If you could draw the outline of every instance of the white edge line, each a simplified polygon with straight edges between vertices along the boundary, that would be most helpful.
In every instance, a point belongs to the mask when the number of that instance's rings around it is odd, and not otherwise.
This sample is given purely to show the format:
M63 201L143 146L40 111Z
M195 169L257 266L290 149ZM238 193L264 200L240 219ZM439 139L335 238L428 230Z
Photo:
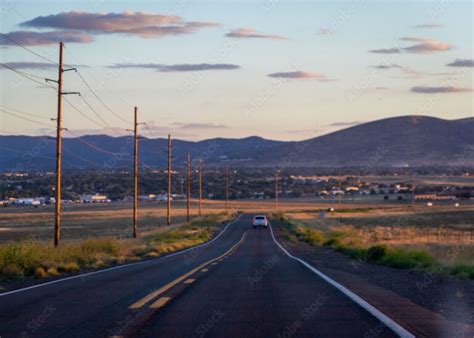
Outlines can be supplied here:
M337 282L321 272L305 261L289 253L275 238L271 224L270 225L270 229L273 240L284 253L291 258L297 261L303 265L314 273L337 289L368 312L389 328L394 332L401 337L406 338L415 338L415 336L407 330L372 305L359 296L355 293Z
M128 267L138 265L154 262L182 254L189 251L194 250L200 247L208 246L218 239L227 229L230 225L238 221L242 215L241 213L236 219L228 223L224 229L216 236L211 240L202 244L195 246L189 248L184 250L173 253L154 259L126 264L101 270L91 272L83 274L67 277L52 281L23 288L2 293L0 293L0 297L7 296L13 294L22 292L38 288L79 278L82 278L93 275L107 272Z

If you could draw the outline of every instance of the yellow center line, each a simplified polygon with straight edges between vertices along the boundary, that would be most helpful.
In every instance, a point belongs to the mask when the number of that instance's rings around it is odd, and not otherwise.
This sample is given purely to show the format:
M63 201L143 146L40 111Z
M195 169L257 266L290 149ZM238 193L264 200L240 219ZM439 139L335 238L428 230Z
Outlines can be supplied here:
M165 305L171 298L169 297L161 297L155 302L151 305L150 304L150 308L159 308Z
M205 267L210 264L225 257L228 253L235 249L239 245L240 245L246 236L247 232L245 232L242 236L240 240L226 252L220 256L210 260L200 265L194 269L188 272L158 289L149 294L133 304L128 308L133 310L140 308L161 294L167 291L193 274L197 272Z

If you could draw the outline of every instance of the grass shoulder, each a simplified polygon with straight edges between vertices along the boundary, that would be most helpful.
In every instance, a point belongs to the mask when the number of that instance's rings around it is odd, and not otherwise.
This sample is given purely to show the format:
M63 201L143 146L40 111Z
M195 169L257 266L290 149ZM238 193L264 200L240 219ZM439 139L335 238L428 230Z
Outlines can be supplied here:
M447 274L463 278L474 279L474 266L465 264L446 265L438 261L425 251L394 247L382 244L368 245L361 244L357 237L352 234L336 231L327 231L310 227L281 213L273 214L272 223L280 227L281 233L284 239L293 243L303 242L313 246L323 246L344 254L351 258L366 262L399 269L411 269L429 271L435 273Z
M168 227L163 227L145 234L139 239L106 237L72 241L64 241L55 249L50 242L46 242L31 240L22 240L0 245L0 283L5 284L22 279L35 279L53 278L61 275L94 270L153 257L157 257L204 243L214 237L232 217L224 214L210 214L195 219L190 222Z

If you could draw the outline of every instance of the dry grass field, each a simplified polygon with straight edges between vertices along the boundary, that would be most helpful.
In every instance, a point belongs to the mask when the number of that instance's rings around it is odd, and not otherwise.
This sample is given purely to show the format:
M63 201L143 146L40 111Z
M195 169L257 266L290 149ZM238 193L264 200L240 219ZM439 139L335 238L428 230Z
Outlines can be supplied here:
M335 212L321 214L313 212L304 212L288 213L289 217L295 220L300 224L319 230L330 236L336 236L342 241L357 246L365 247L376 245L386 245L390 247L425 251L442 263L451 264L463 264L474 265L474 206L468 205L457 208L450 206L436 206L432 207L420 206L394 206L352 209L336 209Z

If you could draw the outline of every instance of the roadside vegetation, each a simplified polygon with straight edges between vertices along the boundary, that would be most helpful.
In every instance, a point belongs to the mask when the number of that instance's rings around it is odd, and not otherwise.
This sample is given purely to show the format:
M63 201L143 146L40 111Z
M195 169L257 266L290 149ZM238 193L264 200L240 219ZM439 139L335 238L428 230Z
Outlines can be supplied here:
M449 264L442 260L435 258L429 251L384 244L375 243L372 245L367 244L364 238L358 237L356 233L345 228L324 227L316 228L297 220L293 219L282 213L277 213L272 217L277 224L281 224L282 235L284 239L293 243L303 242L313 246L327 247L344 254L353 259L399 269L413 269L453 275L458 277L474 279L474 266L470 264ZM457 254L454 251L450 254Z
M157 230L144 234L140 239L107 237L70 241L63 241L58 248L54 248L50 242L27 240L18 241L0 245L0 282L5 282L21 278L39 278L53 277L63 274L98 269L113 265L136 261L141 259L160 256L164 254L188 248L208 241L222 228L222 224L231 218L223 214L210 214L193 220L189 222L167 228L163 227Z

